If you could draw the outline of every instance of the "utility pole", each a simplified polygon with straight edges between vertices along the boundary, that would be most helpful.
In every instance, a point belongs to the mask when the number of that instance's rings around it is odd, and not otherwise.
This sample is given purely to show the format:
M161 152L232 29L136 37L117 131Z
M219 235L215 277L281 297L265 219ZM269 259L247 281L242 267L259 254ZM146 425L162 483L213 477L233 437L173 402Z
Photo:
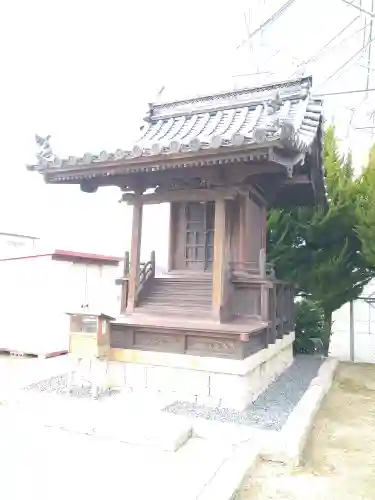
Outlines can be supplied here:
M350 301L350 361L353 362L355 361L355 337L354 318L354 305L353 301Z
M368 48L367 67L366 89L368 90L370 87L371 72L372 54L372 43L370 43ZM369 31L369 40L371 40L373 35L373 17L372 17L370 22ZM374 124L374 112L372 112L370 116L371 121L373 126ZM374 12L374 0L371 0L371 12ZM372 129L371 132L371 142L373 141L374 129ZM366 94L366 100L368 97L368 91Z

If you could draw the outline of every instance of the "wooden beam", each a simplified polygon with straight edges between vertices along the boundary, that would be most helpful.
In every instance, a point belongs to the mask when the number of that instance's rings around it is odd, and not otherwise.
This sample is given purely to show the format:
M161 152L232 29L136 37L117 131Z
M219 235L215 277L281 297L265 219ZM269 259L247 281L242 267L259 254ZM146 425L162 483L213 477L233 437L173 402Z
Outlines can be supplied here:
M220 322L224 319L225 313L224 309L226 301L226 279L227 257L226 252L227 242L226 225L227 227L226 214L226 200L222 198L215 201L214 240L213 273L212 298L212 308L213 316L216 321Z
M249 234L250 225L249 218L248 195L247 192L240 197L239 216L239 243L238 256L240 262L248 262L249 248L250 243Z
M128 291L127 312L133 312L136 304L138 286L139 282L140 257L142 228L143 210L143 206L138 195L136 202L133 206L132 233L131 238L130 270L129 273L129 286Z
M293 175L293 177L284 179L281 184L281 186L300 185L312 184L312 181L310 177L306 174L295 174L297 175Z
M238 187L232 187L230 188L204 189L187 190L165 191L142 195L141 200L143 205L154 204L190 201L202 202L207 201L211 201L219 199L232 199L236 197L238 193ZM135 205L140 196L133 194L128 194L124 193L121 199L129 205Z

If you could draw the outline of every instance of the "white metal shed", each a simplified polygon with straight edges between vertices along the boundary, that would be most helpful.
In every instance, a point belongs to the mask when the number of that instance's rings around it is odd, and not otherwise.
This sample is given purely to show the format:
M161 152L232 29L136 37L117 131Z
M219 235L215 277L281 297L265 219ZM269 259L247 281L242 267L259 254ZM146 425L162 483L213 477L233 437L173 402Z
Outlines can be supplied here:
M100 310L115 317L120 311L120 287L116 286L115 279L120 275L119 263L121 259L116 257L60 250L54 250L49 252L0 259L0 300L2 316L2 324L0 328L0 350L49 356L67 351L69 327L66 311L81 311Z

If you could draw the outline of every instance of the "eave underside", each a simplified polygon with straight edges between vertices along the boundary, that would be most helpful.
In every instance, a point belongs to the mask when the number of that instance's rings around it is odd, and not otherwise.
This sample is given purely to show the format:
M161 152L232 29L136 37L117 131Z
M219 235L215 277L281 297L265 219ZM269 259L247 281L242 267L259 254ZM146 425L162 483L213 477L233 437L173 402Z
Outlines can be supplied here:
M324 203L325 196L319 155L314 149L302 159L298 153L271 149L253 152L251 156L247 153L210 156L179 159L167 162L153 161L138 163L134 165L103 165L65 170L56 168L44 172L45 181L50 184L78 184L83 191L93 193L101 186L117 186L125 192L143 193L148 190L155 189L162 192L221 188L248 185L257 189L269 204L274 206L297 205L311 205L315 202Z

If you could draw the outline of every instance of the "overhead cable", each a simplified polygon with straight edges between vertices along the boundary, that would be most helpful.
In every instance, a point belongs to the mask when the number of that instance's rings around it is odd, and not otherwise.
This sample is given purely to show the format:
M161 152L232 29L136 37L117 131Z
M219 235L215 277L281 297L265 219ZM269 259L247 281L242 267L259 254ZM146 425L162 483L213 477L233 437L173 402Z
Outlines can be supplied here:
M264 29L266 27L271 24L282 16L283 13L293 4L298 0L288 0L287 2L280 7L280 9L273 14L265 21L255 30L247 36L247 38L240 43L236 48L236 50L240 48L245 44L258 33Z
M344 95L360 93L373 92L375 92L375 88L368 88L370 89L364 88L366 89L356 89L340 91L332 92L320 93L314 94L313 98L331 97Z
M367 16L370 16L373 20L375 17L375 13L367 10L360 6L355 5L354 3L347 0L340 0L343 2L349 6L350 6L358 10Z
M336 40L338 38L362 16L359 15L356 17L331 39L320 49L312 56L305 61L304 61L300 64L307 64L311 62L313 62L328 48L330 44ZM351 35L346 39L342 41L339 45L340 45L349 38L350 38L365 28L363 27L358 31ZM331 50L339 46L335 45L334 47L329 50Z
M333 73L322 83L320 87L322 87L325 85L340 72L348 65L356 59L366 48L370 46L370 45L375 39L375 38L372 38L362 47L342 65Z

